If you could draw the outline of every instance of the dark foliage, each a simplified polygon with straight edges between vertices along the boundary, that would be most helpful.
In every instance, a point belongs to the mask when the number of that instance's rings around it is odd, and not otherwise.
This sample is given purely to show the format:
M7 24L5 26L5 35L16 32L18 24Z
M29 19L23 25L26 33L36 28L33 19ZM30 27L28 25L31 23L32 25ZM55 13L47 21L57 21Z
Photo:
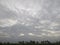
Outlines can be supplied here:
M6 42L8 43L4 42L5 43L0 42L0 45L60 45L60 41L58 42L51 43L50 41L40 41L42 42L34 41L27 42L23 41L21 41L17 43L12 43Z

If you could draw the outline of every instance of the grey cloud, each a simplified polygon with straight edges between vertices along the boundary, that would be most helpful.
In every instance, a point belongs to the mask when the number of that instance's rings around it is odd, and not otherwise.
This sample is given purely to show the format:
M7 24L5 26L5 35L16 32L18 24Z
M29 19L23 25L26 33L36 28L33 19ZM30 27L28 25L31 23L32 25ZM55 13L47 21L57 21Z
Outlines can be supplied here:
M10 38L10 35L9 34L2 31L0 31L0 38Z
M0 5L0 30L3 31L7 32L13 37L16 39L21 39L22 37L26 40L28 40L24 38L32 39L33 41L33 38L37 40L40 40L38 39L42 40L43 39L44 41L44 38L49 40L52 39L50 40L54 39L52 40L56 39L56 41L58 37L59 38L60 37L58 32L55 31L60 31L60 27L59 29L60 25L60 19L59 21L60 17L60 4L59 6L60 1L58 0L43 0L42 2L39 0L30 0L32 1L28 0L30 1L25 0L27 1L22 0L16 1L18 0L7 0L9 1L5 0L4 1L2 0L1 0ZM35 37L33 36L34 37L28 35L35 35ZM20 34L21 38L18 37ZM57 37L54 35L59 35ZM4 26L6 27L1 27ZM40 37L41 35L41 39ZM44 30L46 31L43 31Z
M0 3L0 19L3 19L1 18L5 19L10 18L15 19L16 18L16 14L4 6L2 4L2 7Z

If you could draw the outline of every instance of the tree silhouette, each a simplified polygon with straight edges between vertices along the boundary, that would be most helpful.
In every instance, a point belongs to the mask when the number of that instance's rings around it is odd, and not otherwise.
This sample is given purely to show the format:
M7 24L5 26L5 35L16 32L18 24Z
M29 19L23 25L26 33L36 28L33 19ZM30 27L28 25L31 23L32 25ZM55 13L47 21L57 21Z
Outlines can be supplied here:
M51 43L51 42L47 40L48 41L40 41L42 42L34 41L27 42L25 41L20 41L17 43L12 43L6 42L8 43L4 42L5 43L0 42L0 45L60 45L60 41L54 42Z

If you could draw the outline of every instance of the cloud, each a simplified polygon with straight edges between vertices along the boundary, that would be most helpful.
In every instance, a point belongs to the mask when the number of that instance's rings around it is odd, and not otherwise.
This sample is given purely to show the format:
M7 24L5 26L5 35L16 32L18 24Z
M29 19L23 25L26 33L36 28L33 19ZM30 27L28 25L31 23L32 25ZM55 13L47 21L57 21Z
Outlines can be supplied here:
M59 37L60 35L60 31L48 30L42 30L45 34L45 36L52 37Z
M0 37L4 38L7 37L5 38L10 38L10 35L9 34L2 31L0 31Z
M59 26L60 24L55 22L53 22L52 21L51 26Z
M60 17L58 12L60 12L59 7L58 9L59 6L57 1L55 2L56 1L45 0L47 1L43 0L42 5L40 0L25 0L27 1L20 0L16 1L18 0L0 0L0 29L6 31L7 33L8 31L10 35L11 34L12 37L17 37L15 38L21 37L25 37L25 36L29 38L28 36L35 37L39 38L39 40L41 36L41 38L46 37L53 37L51 38L55 37L59 37L60 33L59 29L60 31L60 23L59 25L60 21L60 19L59 21ZM23 32L25 33L20 33ZM53 3L54 1L54 5ZM3 34L4 35L3 33L0 34ZM6 33L5 36L6 35L7 35Z
M19 36L20 37L25 35L26 34L20 33Z
M5 3L1 3L4 1L0 2L0 27L7 27L15 25L17 22L17 18L16 13L11 10L4 5L3 4Z
M38 37L42 37L42 35L32 33L28 33L29 36Z
M49 20L42 20L38 22L42 24L51 23L51 21Z
M7 27L15 25L17 22L17 20L7 19L0 19L0 27Z
M36 34L30 33L28 33L28 35L33 36Z

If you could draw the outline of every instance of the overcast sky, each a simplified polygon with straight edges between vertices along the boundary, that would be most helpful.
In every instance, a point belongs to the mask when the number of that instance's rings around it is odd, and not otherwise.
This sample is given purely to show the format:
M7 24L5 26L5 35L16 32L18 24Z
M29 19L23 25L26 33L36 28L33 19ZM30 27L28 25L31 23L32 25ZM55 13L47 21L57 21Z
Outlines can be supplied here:
M60 40L60 0L0 0L0 41L17 41L21 40L19 41L24 40L26 41L31 40L37 40L35 41L40 40L47 40L54 41L58 40L56 41Z

